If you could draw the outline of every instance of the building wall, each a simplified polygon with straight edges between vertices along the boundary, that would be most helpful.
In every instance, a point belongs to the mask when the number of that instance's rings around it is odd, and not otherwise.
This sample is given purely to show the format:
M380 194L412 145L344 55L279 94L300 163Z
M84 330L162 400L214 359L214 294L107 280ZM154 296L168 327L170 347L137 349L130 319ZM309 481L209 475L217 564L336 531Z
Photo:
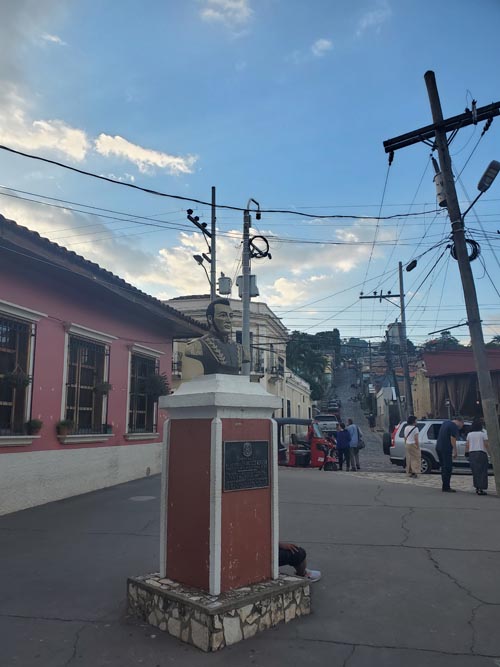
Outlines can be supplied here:
M425 418L433 412L431 402L430 384L425 371L423 368L419 368L416 373L412 383L413 401L415 415L419 418Z
M283 407L275 416L287 416L287 401L290 401L291 417L309 418L311 404L309 384L286 368L286 342L289 333L280 320L265 303L252 302L250 313L250 329L253 335L253 355L255 371L252 375L252 381L259 381L265 390L281 398ZM173 373L173 388L179 386L181 382L203 374L202 363L184 356L185 342L174 341L174 360L180 363L180 373ZM184 297L186 298L170 300L169 305L204 323L206 309L210 300L208 297ZM233 334L241 329L242 313L240 300L230 299L234 315L233 324ZM259 359L262 365L257 365Z
M150 318L133 305L128 306L120 299L111 295L103 288L68 273L63 277L42 264L40 268L10 263L8 259L0 265L0 314L13 319L23 319L22 315L15 317L6 303L41 312L36 328L32 385L27 390L31 396L31 411L25 417L42 419L43 426L39 437L30 444L19 446L8 446L9 439L0 435L0 514L88 491L159 472L161 434L165 415L159 413L157 433L144 435L139 439L127 440L129 376L131 346L138 344L158 352L159 370L170 376L172 341L163 324ZM55 426L65 413L65 374L67 331L69 325L76 325L112 336L109 340L109 382L114 386L108 397L106 424L111 424L113 433L96 442L78 442L63 445L57 436ZM84 336L91 339L95 336L90 332ZM157 353L149 351L148 356Z

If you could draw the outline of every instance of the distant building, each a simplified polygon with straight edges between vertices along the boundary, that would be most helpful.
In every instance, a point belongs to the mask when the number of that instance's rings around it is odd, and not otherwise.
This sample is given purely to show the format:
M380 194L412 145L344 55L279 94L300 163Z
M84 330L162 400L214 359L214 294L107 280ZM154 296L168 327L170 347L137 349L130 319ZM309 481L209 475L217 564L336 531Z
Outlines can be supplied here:
M476 370L473 355L472 349L468 348L445 350L438 352L423 352L423 359L424 366L420 372L419 383L416 387L417 394L417 400L429 400L430 408L427 412L434 417L446 418L450 415L459 414L471 418L482 414L482 410ZM497 403L500 403L500 350L494 349L487 349L487 355L492 381Z
M173 338L191 337L205 333L202 325L84 258L0 216L0 514L14 511L159 472L164 415L157 409L158 375L166 373L170 381ZM34 419L43 422L40 432L34 433ZM68 433L63 433L64 421L73 423Z
M281 414L275 416L289 416L303 418L311 418L311 404L309 383L295 374L286 367L286 345L288 338L288 331L281 321L265 303L251 301L250 309L251 380L259 383L269 392L282 398ZM184 354L185 343L181 341L174 341L173 378L173 387L177 386L183 381L202 373L201 362L187 358ZM165 302L196 320L206 323L205 313L210 300L208 294L178 297ZM242 302L238 299L229 299L234 314L233 331L237 342L241 342L242 313Z

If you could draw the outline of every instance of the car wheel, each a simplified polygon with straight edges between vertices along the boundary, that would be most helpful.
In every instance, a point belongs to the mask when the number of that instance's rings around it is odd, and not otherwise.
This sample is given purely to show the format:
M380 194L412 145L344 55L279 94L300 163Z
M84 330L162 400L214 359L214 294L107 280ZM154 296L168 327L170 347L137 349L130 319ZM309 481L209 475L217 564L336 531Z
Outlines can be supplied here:
M427 454L422 454L421 459L421 473L424 474L430 474L432 471L434 466L433 463L431 456Z
M333 463L331 462L327 462L329 463L325 463L324 468L325 471L333 471Z

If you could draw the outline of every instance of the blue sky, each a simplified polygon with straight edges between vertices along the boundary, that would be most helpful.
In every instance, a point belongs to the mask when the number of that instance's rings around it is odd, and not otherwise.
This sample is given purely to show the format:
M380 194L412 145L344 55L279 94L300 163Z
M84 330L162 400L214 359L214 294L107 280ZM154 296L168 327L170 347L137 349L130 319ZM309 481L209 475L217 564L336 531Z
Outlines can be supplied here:
M398 311L386 303L359 301L359 291L396 289L396 264L428 251L412 274L405 274L410 337L418 343L426 340L428 332L462 322L466 318L456 264L446 251L422 287L418 287L445 248L430 248L445 239L450 227L444 213L427 213L412 219L375 222L370 215L433 211L436 207L428 147L420 144L397 152L389 173L384 201L381 205L388 164L382 141L432 122L423 75L427 69L435 70L445 116L461 113L474 97L480 106L499 99L500 5L496 0L442 2L391 0L174 0L130 2L6 0L0 32L5 55L0 64L0 143L163 192L209 200L211 186L216 185L218 202L243 207L252 196L264 207L312 213L368 216L363 221L307 219L290 215L265 214L257 229L269 237L273 259L253 263L262 296L289 327L312 332L337 326L343 335L381 336ZM208 291L205 275L191 257L203 248L203 240L186 220L186 204L135 192L0 151L0 185L41 195L153 218L171 224L162 228L140 226L137 221L121 222L7 197L15 191L0 189L0 211L111 270L150 293L163 298ZM492 284L500 286L499 242L493 235L499 227L500 178L479 203L466 219L482 248L482 259L473 264L487 337L500 332L500 299ZM242 214L220 210L218 214L220 268L233 278L238 273ZM474 151L460 178L470 197L489 160L500 159L500 122L498 118ZM460 172L478 141L482 126L461 131L450 146L456 171ZM192 206L202 220L210 221L208 207ZM467 197L458 183L458 191L465 209ZM466 342L466 327L454 331ZM479 226L492 233L487 241Z

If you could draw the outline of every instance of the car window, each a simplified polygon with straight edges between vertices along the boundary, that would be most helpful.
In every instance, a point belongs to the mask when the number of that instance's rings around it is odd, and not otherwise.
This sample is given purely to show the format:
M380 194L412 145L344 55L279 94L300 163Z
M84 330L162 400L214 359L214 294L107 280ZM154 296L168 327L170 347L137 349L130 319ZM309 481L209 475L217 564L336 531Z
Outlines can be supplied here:
M441 426L441 423L433 423L429 426L428 433L428 439L433 440L437 440Z
M462 428L459 433L459 440L461 440L465 441L469 432L470 432L471 428L471 424L465 424Z
M317 421L337 421L337 419L335 415L317 415L316 418Z
M402 424L399 430L398 437L403 438L404 438L404 430L407 424L406 420L405 422L402 422ZM417 422L417 426L420 433L426 424L423 422Z

